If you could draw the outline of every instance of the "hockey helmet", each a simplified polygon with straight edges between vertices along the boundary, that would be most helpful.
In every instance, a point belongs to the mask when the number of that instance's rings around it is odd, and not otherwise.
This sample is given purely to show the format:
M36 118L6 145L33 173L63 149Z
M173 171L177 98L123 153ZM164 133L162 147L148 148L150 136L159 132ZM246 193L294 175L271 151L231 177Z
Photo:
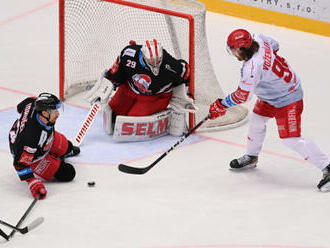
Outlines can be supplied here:
M36 100L34 107L37 112L46 111L50 110L59 109L61 106L61 102L55 95L48 93L40 93Z
M153 74L157 76L159 74L160 66L162 62L163 56L163 48L161 44L155 39L151 40L147 40L144 45L143 44L141 51L142 49L143 58L144 60L151 70Z
M247 30L243 29L237 29L230 33L230 34L227 39L227 50L230 51L237 49L239 49L243 47L247 49L251 47L252 43L252 39L251 35Z

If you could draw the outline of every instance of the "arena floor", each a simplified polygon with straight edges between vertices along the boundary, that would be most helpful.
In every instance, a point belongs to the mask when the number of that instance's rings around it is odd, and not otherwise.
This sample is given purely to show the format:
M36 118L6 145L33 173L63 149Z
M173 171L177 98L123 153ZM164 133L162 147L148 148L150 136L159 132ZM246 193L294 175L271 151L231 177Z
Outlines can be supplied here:
M26 235L17 234L10 242L0 240L0 247L45 247L49 248L68 247L90 248L100 247L123 248L321 248L330 248L329 224L329 206L330 194L318 192L316 186L321 178L321 172L284 146L278 137L275 121L270 121L268 131L258 167L254 170L236 173L229 170L229 161L244 154L248 124L231 130L199 133L190 137L186 143L171 153L145 175L137 176L120 173L117 168L118 163L123 162L138 166L147 166L176 142L177 138L165 137L151 143L145 142L116 144L103 134L101 120L97 119L82 149L81 156L70 160L77 170L77 177L72 183L45 182L49 194L46 199L37 203L26 220L25 224L42 215L46 222ZM58 12L57 1L43 0L26 1L22 0L0 1L0 151L1 168L0 177L0 218L15 225L32 201L28 186L19 180L13 168L7 140L9 128L17 116L15 109L16 104L26 97L46 91L58 94L58 29L57 20ZM303 117L303 136L314 140L326 154L330 156L329 139L330 116L326 106L330 90L329 70L330 38L207 12L206 22L209 49L214 69L223 89L227 93L237 88L240 72L240 63L226 52L226 37L234 28L245 28L254 33L262 33L280 41L280 55L285 57L301 78L305 96L305 107ZM58 129L72 138L87 112L87 105L77 96L65 102L65 107L58 124ZM87 187L88 181L95 181L95 187ZM9 233L10 229L1 226L2 230ZM252 108L254 100L245 106Z

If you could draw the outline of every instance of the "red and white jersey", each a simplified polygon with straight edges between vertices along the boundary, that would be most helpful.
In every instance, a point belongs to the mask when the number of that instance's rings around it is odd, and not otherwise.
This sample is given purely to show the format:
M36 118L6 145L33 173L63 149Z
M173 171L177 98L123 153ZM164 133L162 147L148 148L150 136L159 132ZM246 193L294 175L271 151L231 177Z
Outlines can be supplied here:
M229 107L242 103L251 99L254 93L260 99L278 108L286 106L303 98L303 92L300 83L300 79L284 59L277 54L279 47L279 43L271 38L259 34L252 37L259 45L259 50L248 61L244 61L241 71L241 76L239 86L237 90L226 97L222 102L225 105Z

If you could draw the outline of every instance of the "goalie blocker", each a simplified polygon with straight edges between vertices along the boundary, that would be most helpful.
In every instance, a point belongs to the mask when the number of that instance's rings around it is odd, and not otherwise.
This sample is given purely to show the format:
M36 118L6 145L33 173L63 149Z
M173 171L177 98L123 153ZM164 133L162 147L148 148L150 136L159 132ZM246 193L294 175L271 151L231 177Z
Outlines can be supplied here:
M104 116L103 120L103 125L104 129L107 134L113 134L113 140L118 142L141 141L145 141L150 140L169 134L175 136L181 136L187 132L188 130L186 114L181 112L176 111L171 109L167 109L158 113L148 116L137 117L133 116L117 116L114 127L112 123L112 112L110 108L106 107L103 112Z

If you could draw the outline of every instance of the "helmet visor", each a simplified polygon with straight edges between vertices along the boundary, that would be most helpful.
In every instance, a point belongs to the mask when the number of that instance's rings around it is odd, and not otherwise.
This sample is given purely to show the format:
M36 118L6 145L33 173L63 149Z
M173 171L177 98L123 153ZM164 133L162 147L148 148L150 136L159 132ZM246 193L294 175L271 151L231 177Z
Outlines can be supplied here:
M229 54L235 56L235 57L240 56L240 49L238 48L234 49L228 45L227 45L226 49Z
M228 54L232 55L232 51L231 47L227 44L226 49L228 53Z
M54 107L56 108L47 109L47 111L46 109L47 113L51 114L53 111L58 110L60 112L64 112L64 106L61 101Z

